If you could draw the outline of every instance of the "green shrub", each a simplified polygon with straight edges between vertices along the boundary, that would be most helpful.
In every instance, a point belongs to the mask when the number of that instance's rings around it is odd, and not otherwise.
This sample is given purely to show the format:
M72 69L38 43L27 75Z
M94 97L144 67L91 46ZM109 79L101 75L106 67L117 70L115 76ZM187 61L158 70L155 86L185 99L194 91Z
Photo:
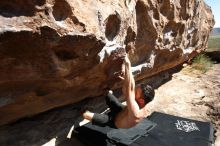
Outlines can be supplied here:
M192 62L193 62L192 64L192 68L200 71L204 73L207 72L214 63L215 62L210 59L212 58L210 58L204 54L200 54L198 55L194 58Z

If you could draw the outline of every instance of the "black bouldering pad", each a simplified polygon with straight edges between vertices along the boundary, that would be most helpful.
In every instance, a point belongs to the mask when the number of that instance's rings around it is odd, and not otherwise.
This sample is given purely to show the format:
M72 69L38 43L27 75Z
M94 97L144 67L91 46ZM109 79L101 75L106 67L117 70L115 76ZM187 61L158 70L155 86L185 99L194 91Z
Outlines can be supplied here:
M154 146L212 146L211 145L213 141L213 136L214 132L213 127L210 122L203 122L184 118L157 112L155 112L150 116L144 120L139 125L143 126L145 122L147 126L142 129L146 129L147 133L142 130L135 136L134 132L127 136L128 140L131 136L132 140L124 141L119 139L123 138L127 139L126 138L126 135L120 136L120 134L127 133L133 131L129 128L126 132L126 129L115 129L108 126L102 127L89 123L83 126L79 127L75 129L75 136L83 143L88 146L118 146L122 145L137 146L143 146L147 145ZM115 132L115 137L114 135Z
M151 121L146 118L142 120L139 123L132 127L127 129L113 129L108 132L107 131L107 135L108 139L112 140L114 143L126 145L131 145L136 142L140 138L148 136L149 132L156 127L156 123L155 123Z
M213 138L214 132L213 127L211 123L207 122L203 122L179 117L166 114L155 112L149 118L151 121L157 123L157 125L154 129L150 131L148 136L144 138L137 140L136 143L144 144L142 143L148 144L148 143L152 146L210 146L213 142L214 136Z
M74 131L74 136L80 140L84 145L89 146L106 146L108 141L107 134L107 133L115 128L108 127L107 125L102 127L100 126L94 125L90 122L80 127L75 128Z

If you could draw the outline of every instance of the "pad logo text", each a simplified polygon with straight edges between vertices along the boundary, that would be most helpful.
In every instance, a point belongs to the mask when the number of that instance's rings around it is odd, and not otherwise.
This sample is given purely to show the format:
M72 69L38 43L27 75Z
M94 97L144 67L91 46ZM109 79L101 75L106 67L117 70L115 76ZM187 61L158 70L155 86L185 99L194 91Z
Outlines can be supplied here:
M196 123L188 121L181 120L177 120L177 122L175 124L177 129L182 131L189 132L196 131L200 131L197 125L196 124Z

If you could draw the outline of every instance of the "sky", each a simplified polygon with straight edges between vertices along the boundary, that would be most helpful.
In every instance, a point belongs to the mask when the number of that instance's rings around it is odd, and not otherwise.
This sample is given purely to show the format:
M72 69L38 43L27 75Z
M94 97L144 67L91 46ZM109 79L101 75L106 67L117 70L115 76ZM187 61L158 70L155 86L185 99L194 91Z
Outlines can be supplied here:
M220 27L220 0L205 0L206 4L207 4L211 7L212 11L213 15L214 13L215 22L215 26L213 27Z

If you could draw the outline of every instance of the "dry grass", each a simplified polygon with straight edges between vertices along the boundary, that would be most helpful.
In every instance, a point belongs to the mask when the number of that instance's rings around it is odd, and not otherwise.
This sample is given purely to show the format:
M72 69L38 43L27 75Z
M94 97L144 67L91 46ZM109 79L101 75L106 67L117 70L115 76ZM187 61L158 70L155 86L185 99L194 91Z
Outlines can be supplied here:
M202 72L203 73L207 72L213 65L214 63L215 62L210 59L212 58L210 58L204 54L200 54L194 58L192 62L192 66L191 64L192 69L194 69Z

